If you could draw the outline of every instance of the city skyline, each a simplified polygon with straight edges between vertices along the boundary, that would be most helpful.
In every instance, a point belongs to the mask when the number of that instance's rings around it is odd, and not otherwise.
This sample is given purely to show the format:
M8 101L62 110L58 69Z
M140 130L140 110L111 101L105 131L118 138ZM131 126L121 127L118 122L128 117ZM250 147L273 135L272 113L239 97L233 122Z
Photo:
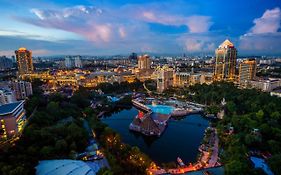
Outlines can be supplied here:
M120 0L112 2L107 0L99 1L92 1L88 0L65 2L57 0L36 2L32 1L13 1L3 0L0 8L2 12L0 16L2 20L0 27L0 55L13 55L14 48L26 47L33 51L33 56L68 55L78 54L83 55L103 55L128 54L132 52L143 53L168 54L180 54L185 53L189 55L200 54L209 54L214 55L214 51L221 42L228 38L237 46L238 56L251 55L281 55L279 47L281 40L280 24L281 20L281 2L276 0L264 1L237 1L232 6L220 0L209 2L200 2L179 0L175 1L126 1Z

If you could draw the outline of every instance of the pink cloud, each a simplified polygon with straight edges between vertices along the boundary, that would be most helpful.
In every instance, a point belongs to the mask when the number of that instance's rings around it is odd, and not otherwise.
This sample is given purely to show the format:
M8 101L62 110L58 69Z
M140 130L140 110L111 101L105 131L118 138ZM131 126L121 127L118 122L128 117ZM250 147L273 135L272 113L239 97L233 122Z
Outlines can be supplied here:
M119 9L101 9L90 6L77 6L60 9L32 9L31 12L37 18L17 18L18 20L41 27L46 28L57 29L77 34L94 44L96 48L106 48L115 47L117 42L121 46L135 50L163 51L165 52L169 49L180 49L197 50L196 48L192 49L191 46L184 46L184 48L179 47L187 41L184 41L179 44L176 39L182 34L177 34L173 36L167 36L163 34L155 33L151 30L148 23L156 23L164 25L179 26L186 26L189 32L186 33L199 34L208 33L211 26L213 24L210 17L197 15L185 16L175 15L168 12L159 11L159 7L152 6L148 7L137 5L132 6L126 6ZM167 47L162 45L164 43L168 43ZM160 44L165 49L159 49ZM172 38L167 42L167 38ZM202 44L205 48L206 43Z
M212 21L211 23L211 18L207 16L191 16L187 18L187 26L188 26L191 33L199 33L208 32L210 28L213 23Z

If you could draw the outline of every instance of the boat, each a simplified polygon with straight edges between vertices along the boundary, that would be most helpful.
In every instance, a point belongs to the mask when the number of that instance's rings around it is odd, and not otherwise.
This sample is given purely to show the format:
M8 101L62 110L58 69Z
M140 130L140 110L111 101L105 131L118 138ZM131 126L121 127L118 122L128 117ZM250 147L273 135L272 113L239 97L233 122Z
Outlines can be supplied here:
M180 166L185 166L185 165L180 157L177 157L177 162L178 162Z

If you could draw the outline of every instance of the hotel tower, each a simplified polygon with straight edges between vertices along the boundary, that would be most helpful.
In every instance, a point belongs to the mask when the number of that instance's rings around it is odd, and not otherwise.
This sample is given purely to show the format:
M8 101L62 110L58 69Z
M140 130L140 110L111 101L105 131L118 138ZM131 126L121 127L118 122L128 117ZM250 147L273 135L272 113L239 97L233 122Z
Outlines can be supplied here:
M214 79L217 81L225 80L228 81L234 81L235 79L235 71L237 56L237 51L233 44L227 39L217 48L215 52L216 56L215 62Z
M33 67L32 56L32 52L28 50L25 48L19 48L19 49L15 51L18 68L18 71L20 76L25 74L29 74L33 73L34 68Z

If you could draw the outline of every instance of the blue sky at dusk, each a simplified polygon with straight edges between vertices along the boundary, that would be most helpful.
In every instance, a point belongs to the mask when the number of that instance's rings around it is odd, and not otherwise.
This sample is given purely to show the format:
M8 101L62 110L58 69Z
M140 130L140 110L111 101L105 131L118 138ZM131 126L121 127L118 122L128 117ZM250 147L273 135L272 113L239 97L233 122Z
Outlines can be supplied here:
M171 1L159 0L133 0L129 1L121 0L73 0L69 1L55 0L0 0L0 20L0 55L12 55L14 50L21 46L33 50L34 56L47 55L66 55L71 54L96 55L128 54L132 52L143 52L163 54L213 54L216 47L227 38L231 40L238 49L240 55L281 55L281 0L223 0L175 0Z

